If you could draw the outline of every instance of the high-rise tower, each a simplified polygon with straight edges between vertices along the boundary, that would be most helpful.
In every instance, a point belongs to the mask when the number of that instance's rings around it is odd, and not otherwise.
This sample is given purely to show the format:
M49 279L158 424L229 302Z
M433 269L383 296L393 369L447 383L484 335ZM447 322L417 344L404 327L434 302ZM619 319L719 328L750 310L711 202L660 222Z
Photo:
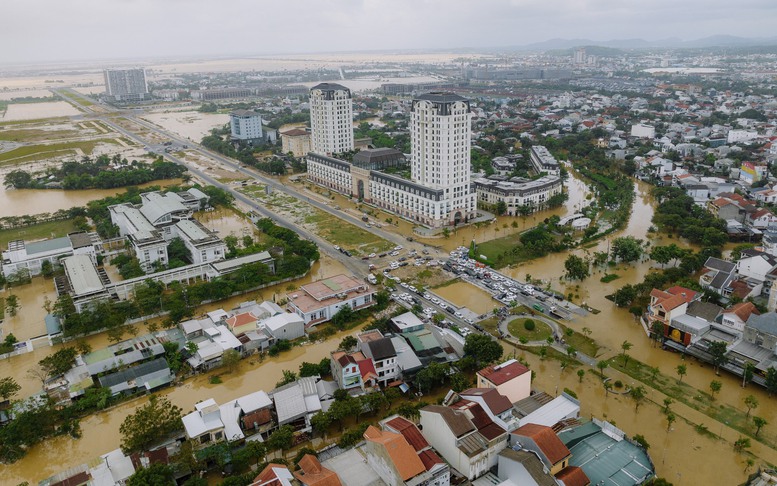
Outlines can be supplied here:
M116 101L139 101L145 99L148 94L148 88L144 69L139 68L137 69L108 69L104 70L104 78L107 97Z
M322 83L310 89L311 146L311 151L323 155L329 155L349 151L354 149L352 98L350 90L342 85L331 83Z

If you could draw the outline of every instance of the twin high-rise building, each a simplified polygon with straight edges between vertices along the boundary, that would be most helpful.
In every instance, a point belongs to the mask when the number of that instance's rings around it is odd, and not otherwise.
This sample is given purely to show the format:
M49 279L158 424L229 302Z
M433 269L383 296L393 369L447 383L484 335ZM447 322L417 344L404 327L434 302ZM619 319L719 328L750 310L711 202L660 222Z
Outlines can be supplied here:
M106 96L111 100L120 102L135 101L141 101L148 97L148 88L144 69L139 68L137 69L108 69L104 70L104 78L106 90Z
M439 228L466 222L476 215L476 196L470 180L470 149L471 115L468 100L453 93L428 93L413 100L410 125L411 139L411 178L407 179L381 170L394 165L402 154L392 149L379 149L363 151L350 162L336 157L353 149L352 103L350 90L337 84L323 83L312 88L310 92L310 106L312 135L311 152L308 156L308 177L313 182L359 199L419 224L434 228Z

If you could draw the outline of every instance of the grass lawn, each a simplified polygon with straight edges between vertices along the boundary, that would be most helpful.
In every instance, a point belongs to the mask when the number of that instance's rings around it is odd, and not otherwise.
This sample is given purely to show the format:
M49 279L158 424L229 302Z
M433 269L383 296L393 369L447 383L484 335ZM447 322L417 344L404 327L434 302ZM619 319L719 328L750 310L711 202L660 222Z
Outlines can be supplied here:
M31 124L52 123L70 122L69 117L53 117L51 118L36 119L22 120L18 120L0 121L0 126L21 125Z
M343 221L336 217L317 210L314 214L310 215L305 218L305 223L310 224L315 224L317 234L331 243L347 249L353 249L358 255L364 255L386 251L392 248L393 244L365 230Z
M630 357L625 367L621 355L608 359L609 366L622 372L665 394L673 399L699 411L720 423L725 423L742 433L773 448L777 447L777 439L763 432L756 438L752 419L748 420L745 407L741 410L727 404L720 403L712 399L709 392L697 389L687 383L679 381L676 377L668 376L659 372L654 374L651 367ZM751 416L758 415L760 410L756 409L751 412ZM726 393L724 388L720 393Z
M567 344L572 346L577 350L591 357L596 357L599 347L594 340L574 330L571 336L567 334L567 329L572 329L559 323L564 331L564 338Z
M9 241L21 239L27 241L66 236L68 233L76 231L73 220L61 220L36 224L20 228L0 230L0 247L6 248Z
M21 128L14 128L12 129L0 130L0 140L8 141L29 142L39 142L77 137L81 134L76 130L47 130L31 128L27 129Z
M73 92L67 91L69 92L59 92L64 96L84 106L90 106L95 104L88 99L81 95L76 93L77 92Z
M552 336L552 330L548 325L538 320L532 320L535 324L535 329L531 331L525 329L524 324L528 319L516 319L508 324L508 332L517 339L523 337L528 341L545 341L547 338Z
M478 322L478 324L484 328L488 332L493 335L498 335L498 317L491 317Z
M76 149L80 149L86 154L91 154L95 146L100 143L117 143L112 139L101 139L95 140L72 142L63 142L59 143L23 146L13 150L0 154L0 166L5 165L13 165L22 162L44 159L56 155L60 155L64 152L75 152Z

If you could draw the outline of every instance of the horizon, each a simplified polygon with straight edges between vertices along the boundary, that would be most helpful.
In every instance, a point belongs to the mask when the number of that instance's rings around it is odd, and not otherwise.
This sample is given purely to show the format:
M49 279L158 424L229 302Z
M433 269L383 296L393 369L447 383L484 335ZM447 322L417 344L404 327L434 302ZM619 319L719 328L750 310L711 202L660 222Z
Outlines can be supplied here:
M10 21L0 33L0 42L11 47L0 52L0 65L34 65L67 62L178 58L204 58L346 53L353 52L438 51L508 49L561 39L570 40L596 38L594 44L640 39L651 43L675 39L684 42L720 36L775 40L773 27L777 22L777 8L770 0L744 0L735 5L722 1L689 0L679 5L668 0L656 0L648 5L625 6L615 0L559 0L548 5L538 0L484 0L480 2L428 0L422 2L395 0L388 9L379 0L321 1L304 0L290 5L274 3L257 5L249 0L232 0L225 9L225 15L213 15L213 4L206 0L155 2L148 0L80 0L64 5L54 0L11 1L3 7ZM30 35L31 28L41 30L43 35Z

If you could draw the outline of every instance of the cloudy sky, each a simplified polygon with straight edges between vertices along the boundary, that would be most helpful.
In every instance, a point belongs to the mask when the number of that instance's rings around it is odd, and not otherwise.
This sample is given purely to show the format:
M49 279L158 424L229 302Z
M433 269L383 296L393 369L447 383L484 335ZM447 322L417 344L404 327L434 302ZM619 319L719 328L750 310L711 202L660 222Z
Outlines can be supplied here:
M657 40L672 37L688 40L719 34L752 37L777 36L777 0L0 0L0 64L97 59L149 58L186 55L209 56L375 50L508 46L522 45L554 38L584 38L598 40L639 38Z

